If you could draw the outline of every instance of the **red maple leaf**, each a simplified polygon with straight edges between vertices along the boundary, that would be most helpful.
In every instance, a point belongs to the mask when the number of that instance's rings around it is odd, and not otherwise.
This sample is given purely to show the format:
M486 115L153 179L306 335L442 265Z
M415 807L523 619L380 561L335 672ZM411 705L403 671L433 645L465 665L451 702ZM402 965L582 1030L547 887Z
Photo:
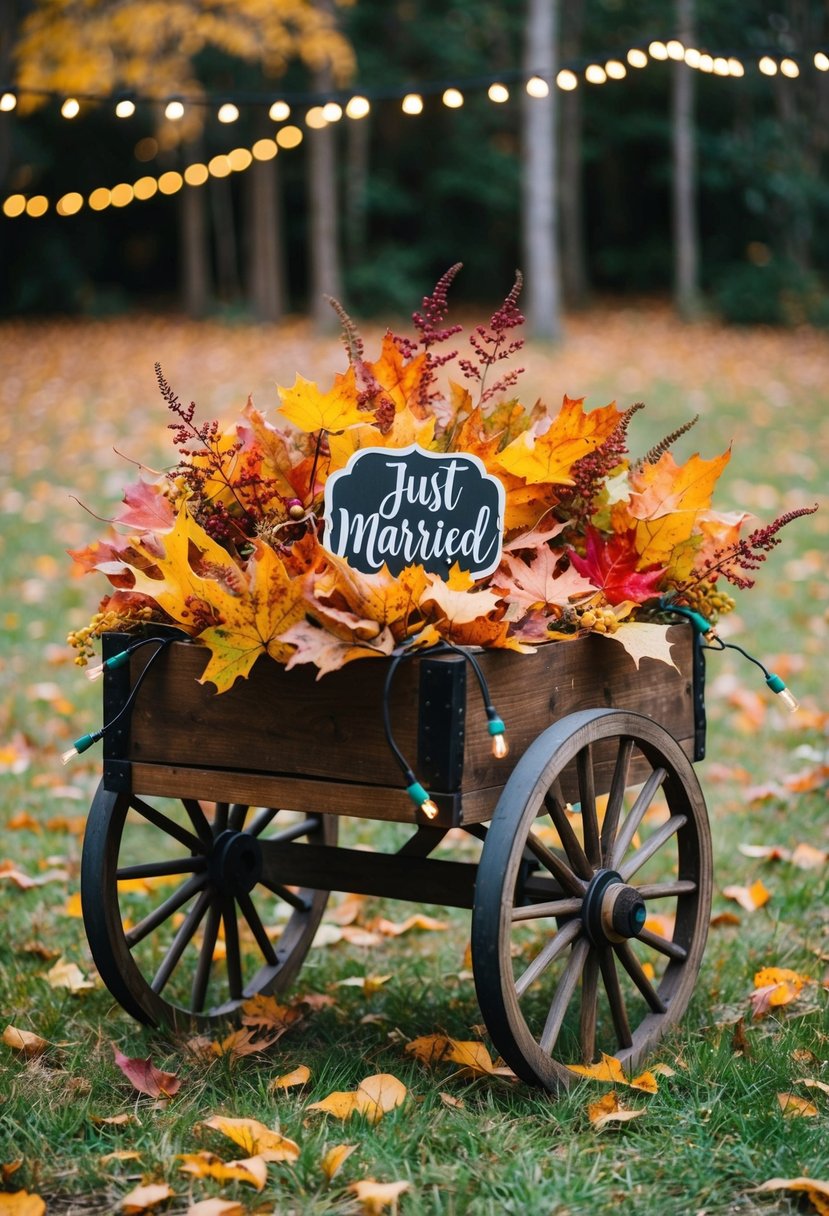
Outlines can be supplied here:
M586 535L586 551L583 557L573 551L569 552L570 561L577 571L603 591L608 602L613 605L628 601L640 604L658 595L658 588L666 570L661 566L645 571L636 570L641 557L634 547L635 529L605 538L596 530L590 527Z

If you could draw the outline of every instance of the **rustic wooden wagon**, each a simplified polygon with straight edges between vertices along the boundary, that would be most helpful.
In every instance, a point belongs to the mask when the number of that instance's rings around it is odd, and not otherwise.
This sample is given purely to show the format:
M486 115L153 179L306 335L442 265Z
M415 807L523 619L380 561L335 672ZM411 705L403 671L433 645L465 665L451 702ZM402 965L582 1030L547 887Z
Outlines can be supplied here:
M396 737L438 810L431 820L407 797L383 731L381 710L389 660L355 663L316 682L315 671L259 661L248 678L220 696L197 682L208 655L201 647L173 642L145 674L139 694L105 737L104 776L91 808L81 869L84 919L95 962L110 992L133 1017L155 1025L207 1024L233 1014L247 997L285 990L302 966L332 889L472 909L472 966L481 1011L497 1050L521 1078L554 1091L574 1077L566 1065L595 1060L603 1049L632 1069L684 1011L692 994L706 941L711 895L711 851L706 808L691 762L704 754L703 663L700 642L683 623L666 628L677 667L645 658L638 669L622 647L595 636L540 647L533 656L487 650L476 655L510 735L509 758L494 760L479 692L461 653L428 654L399 665L388 705ZM409 823L412 834L392 853L337 846L341 815ZM123 711L155 648L147 644L105 677L105 722ZM483 842L477 862L446 858L445 836L456 828ZM104 657L118 653L131 639L108 634Z

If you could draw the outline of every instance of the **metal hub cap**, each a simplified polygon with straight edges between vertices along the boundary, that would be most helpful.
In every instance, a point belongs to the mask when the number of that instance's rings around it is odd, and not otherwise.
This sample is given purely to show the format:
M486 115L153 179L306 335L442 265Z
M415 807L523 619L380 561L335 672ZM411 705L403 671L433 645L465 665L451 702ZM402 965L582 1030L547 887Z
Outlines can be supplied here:
M209 860L209 873L212 884L217 888L234 896L251 891L260 880L263 866L261 849L257 839L249 834L227 829L216 838Z
M620 874L610 869L597 871L586 892L582 912L582 917L585 933L593 945L600 946L637 936L643 927L647 916L645 904L638 890L624 883Z

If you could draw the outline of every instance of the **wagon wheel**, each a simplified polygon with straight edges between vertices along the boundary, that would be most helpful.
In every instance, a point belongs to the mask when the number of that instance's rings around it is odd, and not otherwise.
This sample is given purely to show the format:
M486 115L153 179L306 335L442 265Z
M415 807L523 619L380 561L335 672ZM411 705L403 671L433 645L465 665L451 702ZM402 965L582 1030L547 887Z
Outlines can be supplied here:
M616 1056L627 1069L635 1069L668 1027L681 1017L692 995L706 941L711 898L711 847L706 808L693 768L674 738L648 718L626 711L592 710L571 714L542 733L526 751L507 782L487 834L478 869L472 924L472 960L479 1003L495 1046L520 1078L554 1091L571 1083L575 1075L566 1066L596 1062L602 1052ZM596 793L609 788L606 800Z
M337 843L337 817L304 815L244 805L142 797L107 791L100 785L91 807L83 847L81 881L83 916L93 958L108 989L128 1013L144 1023L173 1027L230 1017L250 996L283 991L298 972L324 911L329 892L291 886L289 854L305 842L320 845ZM281 874L274 874L274 864L262 864L271 846L277 846L283 861Z

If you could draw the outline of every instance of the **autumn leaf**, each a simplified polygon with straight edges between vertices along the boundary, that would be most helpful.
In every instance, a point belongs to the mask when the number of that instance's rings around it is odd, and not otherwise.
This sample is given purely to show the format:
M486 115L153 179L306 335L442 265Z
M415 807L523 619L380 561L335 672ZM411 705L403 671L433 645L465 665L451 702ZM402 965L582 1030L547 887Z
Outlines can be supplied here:
M672 656L672 649L665 627L645 622L633 621L623 621L615 632L597 635L611 641L616 642L624 648L638 669L643 658L649 658L663 662L678 670L676 663Z
M825 1201L829 1200L829 1181L823 1181L802 1176L788 1179L774 1177L753 1189L758 1192L785 1190L797 1193L804 1193L819 1213L825 1213L829 1204Z
M437 1034L419 1037L406 1045L405 1052L429 1065L440 1063L452 1063L457 1065L461 1074L474 1077L481 1076L499 1076L513 1078L511 1070L495 1064L484 1044L478 1041L458 1041L444 1035Z
M245 1216L247 1210L243 1204L234 1200L229 1200L216 1197L192 1203L187 1209L186 1216Z
M734 884L727 886L722 890L724 896L737 902L745 911L752 912L764 906L771 897L770 893L759 878L749 887Z
M812 982L810 978L788 968L766 967L756 972L754 978L755 991L751 995L752 1011L755 1018L762 1017L772 1009L793 1002L800 994L804 986Z
M277 1041L282 1032L256 1038L255 1031L249 1028L241 1028L231 1032L221 1040L211 1040L206 1036L197 1036L187 1041L186 1045L191 1054L207 1062L217 1058L227 1057L231 1063L241 1058L264 1052Z
M142 1213L158 1206L174 1196L174 1192L168 1184L163 1183L138 1186L122 1198L119 1206L121 1211L127 1216L138 1216Z
M608 602L615 605L629 601L639 605L657 596L666 570L651 560L648 571L640 571L640 553L635 544L635 535L631 530L604 537L594 528L587 528L584 557L569 549L568 555L573 566L593 587L602 590Z
M252 1186L259 1192L263 1189L267 1180L267 1166L264 1157L257 1155L241 1160L226 1163L213 1153L203 1151L198 1153L186 1154L179 1154L177 1159L181 1162L179 1167L182 1172L201 1178L211 1178L221 1182L238 1180Z
M568 1070L579 1076L596 1080L627 1085L628 1081L621 1064L617 1058L603 1052L598 1063L587 1065L568 1065Z
M340 1170L346 1160L356 1149L357 1145L339 1144L331 1148L325 1153L320 1162L321 1168L327 1179L331 1181Z
M65 988L74 993L95 987L94 983L85 978L77 964L65 961L61 957L46 974L46 978L51 988Z
M623 413L613 404L585 413L582 399L571 399L565 395L561 409L544 432L540 434L529 431L522 433L505 448L497 459L500 467L530 484L547 483L562 485L573 485L571 470L576 462L597 449L615 430Z
M353 366L346 373L336 375L333 387L326 393L320 391L316 384L297 374L293 388L277 387L282 404L278 412L301 431L308 433L320 431L336 432L371 421L372 415L358 407L358 393Z
M692 568L696 544L691 551L683 549L694 533L701 515L709 510L714 486L730 457L728 449L718 457L707 461L694 454L684 465L678 465L670 452L663 453L656 464L645 462L629 475L632 492L623 509L628 518L635 522L635 546L648 566L668 564L673 574L681 577ZM677 560L678 553L685 559L685 567L679 569Z
M212 1116L201 1124L220 1132L238 1144L250 1157L260 1156L266 1161L293 1161L299 1157L299 1146L293 1141L282 1136L276 1131L270 1129L257 1120L249 1118L235 1118L220 1116Z
M123 500L125 506L115 515L115 522L119 523L142 532L165 532L171 530L175 522L175 513L170 501L159 484L141 481L126 488Z
M34 1033L9 1025L4 1030L2 1036L2 1042L12 1050L21 1054L27 1058L33 1059L42 1055L50 1045L48 1041Z
M145 1059L126 1057L118 1048L113 1046L115 1063L135 1088L140 1092L154 1098L174 1096L181 1088L181 1080L174 1074L162 1071L153 1066L149 1056Z
M289 1072L281 1075L274 1079L270 1084L269 1088L273 1090L286 1089L306 1084L310 1080L311 1074L311 1070L305 1065L301 1065Z
M528 609L543 606L567 606L576 599L596 592L596 587L591 581L578 572L562 551L553 550L545 545L538 549L532 561L528 563L507 553L503 555L502 562L495 576L499 584L506 586L508 590L504 598L507 603L520 605Z
M498 593L488 589L476 590L472 578L454 567L449 580L445 581L437 574L427 574L426 585L419 599L419 606L442 626L455 626L475 623L497 609L499 601Z
M271 995L257 994L241 1003L242 1025L268 1028L268 1030L283 1031L303 1018L302 1012L294 1006L281 1004Z
M12 1193L0 1193L0 1216L44 1216L47 1210L45 1202L39 1195L29 1193L24 1190Z
M449 927L448 922L439 920L417 912L401 922L394 922L382 917L375 918L370 922L368 927L373 931L386 936L396 937L415 929L423 931L446 931Z
M379 1216L387 1207L392 1207L396 1210L398 1197L410 1188L410 1183L406 1181L401 1181L389 1183L380 1183L371 1178L352 1183L348 1188L357 1198L361 1205L363 1213L367 1216Z
M398 412L408 407L417 414L423 377L428 365L426 353L422 352L407 361L400 351L391 332L387 331L383 338L380 357L375 361L363 361L365 371L382 390L383 395L389 398Z
M783 1115L787 1117L817 1117L819 1112L816 1106L808 1100L791 1093L778 1093L777 1098Z
M380 658L390 655L395 645L395 639L388 629L383 630L370 642L343 639L320 625L316 625L305 619L292 625L282 634L282 641L293 649L286 665L287 671L307 663L313 663L318 669L317 679L358 659ZM367 624L354 617L355 625ZM327 621L331 614L321 614ZM342 623L338 621L338 627L342 629Z
M599 1130L612 1123L627 1122L646 1114L646 1108L630 1109L622 1107L615 1092L611 1091L587 1106L588 1118L595 1129Z
M318 1110L344 1120L356 1113L364 1115L370 1123L377 1123L384 1114L402 1104L407 1094L407 1088L391 1074L377 1074L364 1079L355 1091L335 1091L322 1100L309 1105L308 1110Z
M366 994L371 994L380 990L392 977L391 973L386 975L374 975L354 976L348 977L336 983L335 987L358 987Z

